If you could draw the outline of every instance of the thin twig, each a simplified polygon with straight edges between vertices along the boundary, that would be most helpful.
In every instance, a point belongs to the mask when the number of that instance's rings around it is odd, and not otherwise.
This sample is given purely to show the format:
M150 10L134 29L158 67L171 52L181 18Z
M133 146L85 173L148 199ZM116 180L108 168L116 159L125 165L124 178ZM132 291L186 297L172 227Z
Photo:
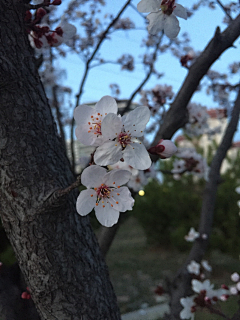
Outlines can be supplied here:
M212 313L220 316L225 319L230 320L231 320L230 318L226 316L223 312L215 308L211 305L206 305L206 308Z
M137 93L139 93L142 88L146 83L149 79L152 74L152 73L154 69L154 64L157 58L157 53L163 37L163 32L157 44L156 45L153 55L152 62L148 71L145 77L138 87L135 89L128 101L124 110L120 113L123 114L130 110L131 104L133 100Z
M60 190L58 191L58 195L62 196L67 194L71 192L74 189L80 186L81 184L81 175L79 175L76 180L76 181L66 188L62 190Z
M217 2L220 6L231 21L233 20L233 19L229 13L229 10L222 4L220 0L216 0Z
M86 81L90 66L90 64L94 58L102 43L109 31L116 22L127 7L131 2L131 0L128 0L122 8L117 15L108 26L104 32L103 32L97 45L95 49L87 61L85 66L85 70L82 79L79 90L79 92L76 96L76 101L75 108L79 105L81 96L82 96L84 86ZM71 134L70 132L71 146L72 166L72 171L75 172L75 164L74 143L74 126L75 122L73 117L71 123Z

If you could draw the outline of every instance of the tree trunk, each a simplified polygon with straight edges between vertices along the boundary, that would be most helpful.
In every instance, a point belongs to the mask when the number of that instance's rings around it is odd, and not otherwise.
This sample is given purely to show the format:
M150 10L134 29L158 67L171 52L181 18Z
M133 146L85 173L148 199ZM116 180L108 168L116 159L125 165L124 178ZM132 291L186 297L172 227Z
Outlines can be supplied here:
M58 190L64 189L75 180L72 173L60 139L57 135L56 127L40 80L24 26L24 0L1 0L0 5L0 121L0 210L3 225L13 247L33 300L42 319L86 320L121 319L112 286L110 282L107 268L101 254L95 237L90 226L88 217L80 217L76 212L75 207L77 192L63 196L59 195Z

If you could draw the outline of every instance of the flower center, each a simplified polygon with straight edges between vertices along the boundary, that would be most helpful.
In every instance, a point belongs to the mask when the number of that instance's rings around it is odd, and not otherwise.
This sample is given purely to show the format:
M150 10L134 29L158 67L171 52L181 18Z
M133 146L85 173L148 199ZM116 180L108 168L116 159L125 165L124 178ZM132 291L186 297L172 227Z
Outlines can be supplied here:
M109 198L111 192L111 188L110 188L104 184L101 184L101 186L97 188L96 193L97 193L97 197L98 201L102 199Z
M126 132L121 132L118 136L118 140L121 145L123 149L125 149L127 145L131 143L131 134L127 134Z
M102 116L99 112L98 115L96 117L92 116L91 117L91 122L88 122L89 127L88 132L89 133L91 132L97 135L97 136L102 135L101 130L101 122Z
M161 5L160 7L163 13L167 15L171 15L176 6L175 5L175 0L162 0Z

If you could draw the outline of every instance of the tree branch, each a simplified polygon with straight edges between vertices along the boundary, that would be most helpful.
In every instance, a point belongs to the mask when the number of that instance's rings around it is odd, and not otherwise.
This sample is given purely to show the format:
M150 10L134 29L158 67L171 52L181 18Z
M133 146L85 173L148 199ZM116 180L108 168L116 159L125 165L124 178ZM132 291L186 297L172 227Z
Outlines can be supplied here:
M239 37L240 33L240 15L238 15L225 30L221 33L219 28L216 29L215 35L198 58L197 58L195 63L191 66L182 86L179 91L170 108L164 117L164 121L154 139L153 145L156 145L161 138L166 139L170 139L177 130L181 128L186 124L188 119L187 114L186 108L193 94L196 90L200 82L203 77L207 72L212 64L217 60L224 51L233 46L234 41Z
M179 270L172 283L170 288L171 294L171 300L170 304L171 308L171 316L168 320L179 320L179 314L182 308L180 304L180 298L184 297L191 294L191 286L190 288L191 276L187 271L186 266L193 260L197 262L201 261L206 251L209 242L209 238L211 233L217 189L220 176L220 168L229 148L231 147L234 134L236 132L239 119L240 107L240 92L239 90L232 113L231 119L228 125L220 145L212 161L209 175L209 179L205 187L201 212L199 228L198 232L201 234L207 234L207 240L200 239L195 242L184 264Z

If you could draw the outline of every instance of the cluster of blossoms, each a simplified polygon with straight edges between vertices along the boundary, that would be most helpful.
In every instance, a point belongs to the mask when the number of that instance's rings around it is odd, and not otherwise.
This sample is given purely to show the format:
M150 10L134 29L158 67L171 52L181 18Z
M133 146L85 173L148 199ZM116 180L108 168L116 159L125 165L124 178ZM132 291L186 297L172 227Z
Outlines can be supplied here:
M203 308L205 307L211 310L213 309L212 307L218 300L225 301L228 299L230 292L224 284L221 289L214 289L213 286L208 279L202 282L193 278L192 283L192 289L195 294L191 296L185 298L181 298L180 301L183 309L180 313L180 319L189 319L193 320L198 307L199 308Z
M194 63L196 59L199 54L200 53L196 53L193 49L190 49L185 55L181 56L180 61L181 65L187 68L188 68Z
M206 240L208 238L207 234L204 234L206 233L200 235L200 233L196 231L195 230L193 227L191 227L189 233L183 238L188 242L193 242L197 239L202 238L200 239Z
M161 85L157 84L153 89L149 90L141 90L140 93L141 97L140 102L143 105L148 106L150 110L152 115L156 115L156 114L162 106L164 106L167 102L173 98L174 94L172 90L172 86L165 85Z
M180 30L179 24L178 20L176 16L177 16L186 20L187 18L187 12L185 8L179 4L175 4L175 0L141 0L137 6L138 11L142 13L146 13L151 12L147 17L149 21L148 29L149 33L154 35L163 30L167 37L171 39L176 38Z
M173 169L170 171L173 173L173 177L178 180L184 172L190 173L195 175L199 178L203 178L207 180L208 176L209 168L206 162L206 159L196 152L194 148L182 148L177 150L176 156L181 159L176 159L173 164Z
M189 103L187 107L189 117L188 122L185 127L185 131L188 136L192 137L201 135L205 133L209 130L208 120L209 116L207 112L207 108L199 104L193 103Z
M70 24L63 18L60 24L53 30L51 30L47 22L47 16L48 18L47 12L43 7L39 7L36 11L34 15L29 11L26 12L25 17L25 21L27 29L29 36L29 40L32 47L36 49L43 49L49 47L56 47L62 44L62 43L69 44L70 39L74 37L76 33L76 28L74 25ZM41 4L45 6L54 5L58 5L62 2L56 0L51 3L49 1L45 1ZM35 4L39 4L38 2Z
M111 96L105 96L96 104L95 108L85 105L78 106L74 112L74 117L77 125L75 133L78 140L85 145L97 147L93 156L93 160L96 165L92 165L84 170L81 177L82 182L88 189L81 192L77 201L77 210L80 215L85 216L94 208L97 218L102 225L109 227L118 222L119 212L124 212L132 209L134 202L127 187L120 186L127 183L136 191L140 185L146 184L144 178L140 179L143 174L139 173L138 170L148 170L151 165L151 160L148 152L140 139L143 135L144 129L150 118L150 112L148 107L144 106L138 107L122 117L117 114L117 103ZM166 156L168 153L169 143L165 146L161 147L161 152L165 151ZM109 172L100 166L112 166L113 170ZM119 164L123 161L124 165Z
M201 264L196 262L197 261L192 260L187 266L187 269L189 273L193 276L198 279L204 279L205 277L204 273L205 271L210 272L212 271L212 267L209 264L207 260L203 260L202 259ZM196 277L197 276L199 277Z

